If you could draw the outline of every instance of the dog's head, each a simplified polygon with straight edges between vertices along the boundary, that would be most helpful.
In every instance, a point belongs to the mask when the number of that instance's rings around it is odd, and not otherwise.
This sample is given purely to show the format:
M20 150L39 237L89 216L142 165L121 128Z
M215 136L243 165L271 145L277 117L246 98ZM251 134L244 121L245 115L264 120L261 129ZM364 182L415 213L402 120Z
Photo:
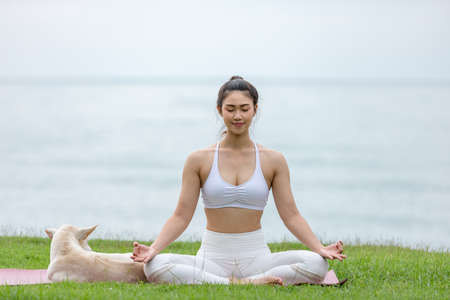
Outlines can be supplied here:
M63 225L57 229L53 228L49 228L44 231L52 241L51 246L51 259L57 254L63 254L68 253L71 249L80 247L87 251L92 251L87 242L88 236L95 230L98 225L93 226L89 227L80 228L75 226L69 225Z

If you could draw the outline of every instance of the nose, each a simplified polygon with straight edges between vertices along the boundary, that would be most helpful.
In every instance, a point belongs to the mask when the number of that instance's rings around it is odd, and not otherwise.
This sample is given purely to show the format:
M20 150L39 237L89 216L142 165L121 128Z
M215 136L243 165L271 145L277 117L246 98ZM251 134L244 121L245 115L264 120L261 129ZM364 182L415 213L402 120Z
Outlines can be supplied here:
M238 111L234 113L236 114L233 115L233 119L236 120L241 120L241 113Z

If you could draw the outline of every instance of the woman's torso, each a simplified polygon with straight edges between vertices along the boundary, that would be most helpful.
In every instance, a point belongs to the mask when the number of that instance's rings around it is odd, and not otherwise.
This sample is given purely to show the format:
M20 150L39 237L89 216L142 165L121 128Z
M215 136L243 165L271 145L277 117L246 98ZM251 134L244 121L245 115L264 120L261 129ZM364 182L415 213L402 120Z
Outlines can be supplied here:
M217 168L214 175L224 181L223 184L231 186L239 186L248 183L250 179L254 180L254 175L260 175L260 184L265 184L269 191L274 175L274 168L271 163L271 151L257 144L259 155L259 164L261 173L255 174L257 170L257 158L254 147L249 147L242 150L234 150L230 148L220 147L217 162ZM228 233L238 233L254 231L261 228L260 221L263 211L259 210L239 207L223 207L219 208L205 208L205 212L207 219L207 229L212 231ZM202 157L199 170L199 174L201 187L204 187L213 168L214 157L216 150L216 143L201 151Z

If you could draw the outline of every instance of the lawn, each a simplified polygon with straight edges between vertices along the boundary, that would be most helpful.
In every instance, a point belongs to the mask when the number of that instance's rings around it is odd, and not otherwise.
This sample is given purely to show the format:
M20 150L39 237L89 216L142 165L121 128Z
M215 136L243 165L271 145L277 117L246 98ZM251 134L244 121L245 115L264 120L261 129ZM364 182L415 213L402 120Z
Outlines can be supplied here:
M150 299L227 299L231 298L248 299L450 299L449 285L450 261L449 252L436 252L404 248L393 245L345 245L345 252L348 257L344 262L330 261L330 268L334 269L339 279L348 278L348 282L343 287L299 286L284 287L278 286L199 285L195 286L183 285L158 285L146 283L133 284L121 283L81 283L67 282L44 285L14 286L0 286L0 299ZM50 239L31 237L7 237L0 237L0 268L16 268L39 269L48 268ZM130 252L132 241L125 241L92 239L89 243L93 250L101 252ZM194 254L200 246L200 242L175 242L168 247L165 252ZM272 251L279 251L305 248L296 243L274 243L269 245Z

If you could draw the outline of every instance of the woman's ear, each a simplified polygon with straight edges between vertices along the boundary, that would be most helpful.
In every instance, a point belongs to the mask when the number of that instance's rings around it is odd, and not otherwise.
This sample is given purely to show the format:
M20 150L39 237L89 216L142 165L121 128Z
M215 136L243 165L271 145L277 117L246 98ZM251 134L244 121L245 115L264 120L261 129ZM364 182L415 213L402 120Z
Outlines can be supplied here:
M222 115L222 110L221 106L218 106L216 107L218 112L221 117Z
M258 106L256 103L254 106L254 115L256 115L257 110Z

